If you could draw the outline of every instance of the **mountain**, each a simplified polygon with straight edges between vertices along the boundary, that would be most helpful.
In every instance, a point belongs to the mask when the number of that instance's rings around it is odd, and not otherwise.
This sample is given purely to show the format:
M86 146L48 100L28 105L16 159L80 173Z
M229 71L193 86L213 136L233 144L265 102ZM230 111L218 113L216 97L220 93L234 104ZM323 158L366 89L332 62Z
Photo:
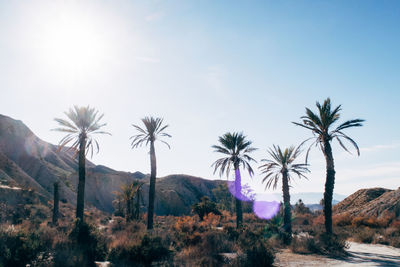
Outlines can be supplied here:
M300 198L306 204L319 204L321 200L323 197L323 192L302 192L300 193L295 193L291 195L291 201L294 205ZM332 203L335 205L347 197L345 195L334 193L333 195L333 199Z
M310 205L316 206L314 205L319 205L320 201L323 197L323 192L302 192L298 193L291 193L290 198L292 206L293 204L294 206L299 199L301 199L306 205ZM282 193L276 193L268 194L264 193L262 194L258 194L258 198L261 199L265 198L266 199L274 199L278 200L283 201L282 197ZM333 200L332 202L334 205L338 203L342 200L346 198L346 196L344 195L334 193L333 196Z
M372 188L370 189L361 189L357 191L342 201L333 208L333 212L336 214L346 214L350 216L373 216L380 217L381 215L385 215L385 213L394 213L396 217L400 217L400 187L396 190L392 190L383 188Z
M76 203L76 192L78 176L77 172L78 164L71 151L64 149L58 152L58 146L46 142L37 137L23 122L0 114L0 187L7 192L10 198L18 193L27 191L36 193L44 203L52 199L54 181L60 184L61 200L74 204ZM185 175L172 175L157 179L157 193L155 205L155 212L160 215L179 215L189 213L192 205L200 200L202 196L206 195L213 198L211 191L222 181L213 181ZM115 198L114 192L119 190L121 185L133 182L135 180L141 180L145 182L143 189L144 204L147 208L149 183L149 176L139 172L134 173L117 171L102 165L97 165L87 160L86 164L87 172L85 194L85 205L92 205L101 210L108 212L113 212L112 202ZM23 190L11 189L15 187Z

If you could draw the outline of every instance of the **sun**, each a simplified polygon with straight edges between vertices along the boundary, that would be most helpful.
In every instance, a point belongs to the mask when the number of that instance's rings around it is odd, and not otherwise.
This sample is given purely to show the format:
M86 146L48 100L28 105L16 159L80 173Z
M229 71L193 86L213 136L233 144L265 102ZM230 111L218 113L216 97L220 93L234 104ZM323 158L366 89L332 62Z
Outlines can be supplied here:
M63 68L70 69L76 69L85 70L89 69L95 65L105 52L105 42L97 32L95 27L88 22L71 16L59 19L49 24L43 36L43 45L44 59L53 65Z
M73 80L77 77L86 77L91 74L95 75L96 71L106 66L110 53L113 42L109 35L110 23L105 20L102 15L95 12L91 12L81 4L69 4L52 6L46 5L38 7L33 14L31 19L32 25L28 25L30 35L29 39L33 40L32 49L39 67L55 78L63 80Z

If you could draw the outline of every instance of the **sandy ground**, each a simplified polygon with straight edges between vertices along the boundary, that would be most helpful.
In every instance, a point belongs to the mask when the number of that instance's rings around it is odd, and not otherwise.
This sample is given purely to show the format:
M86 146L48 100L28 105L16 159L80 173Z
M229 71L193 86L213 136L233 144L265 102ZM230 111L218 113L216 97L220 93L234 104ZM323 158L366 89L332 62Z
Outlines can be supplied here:
M275 265L280 267L287 266L295 267L300 266L366 266L387 266L389 267L400 266L400 249L382 245L366 244L362 244L353 242L349 242L349 247L347 250L351 255L345 259L334 259L326 257L314 255L304 255L291 253L288 249L284 250L277 254Z

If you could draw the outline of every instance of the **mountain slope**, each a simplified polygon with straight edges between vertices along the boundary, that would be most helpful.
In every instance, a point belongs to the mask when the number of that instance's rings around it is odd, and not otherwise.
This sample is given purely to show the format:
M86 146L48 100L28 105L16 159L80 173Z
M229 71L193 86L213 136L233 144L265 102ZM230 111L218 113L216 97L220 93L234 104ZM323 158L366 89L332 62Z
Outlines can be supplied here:
M347 214L351 216L374 216L378 217L388 212L393 213L398 217L400 217L400 188L396 190L392 190L383 188L372 188L370 189L361 189L357 191L342 201L333 208L333 212L337 214Z
M51 200L53 192L53 182L59 182L60 186L61 198L72 204L76 204L77 172L77 159L73 157L72 152L64 150L58 151L58 147L40 139L22 122L0 114L0 184L20 187L27 190L32 190L41 196L42 200ZM197 202L205 195L212 197L211 190L218 185L221 181L212 181L185 175L173 175L157 179L157 193L155 207L156 213L162 215L179 215L189 213L192 205ZM142 180L146 183L143 188L144 203L147 207L148 183L149 177L139 172L134 173L117 171L105 166L96 165L87 160L86 164L87 172L85 195L86 205L92 205L101 210L108 212L113 212L112 202L115 198L114 191L118 191L123 184L130 183L135 180ZM12 195L13 191L8 190Z

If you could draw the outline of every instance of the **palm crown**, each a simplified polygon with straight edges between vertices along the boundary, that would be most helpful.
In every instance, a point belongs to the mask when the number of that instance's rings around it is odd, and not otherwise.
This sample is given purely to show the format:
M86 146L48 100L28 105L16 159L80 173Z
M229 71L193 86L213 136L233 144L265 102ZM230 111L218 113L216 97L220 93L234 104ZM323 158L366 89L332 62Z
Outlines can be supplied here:
M273 189L276 189L279 180L283 172L287 173L288 182L290 182L291 176L290 174L292 173L296 175L300 178L302 177L307 179L307 177L303 174L309 172L308 165L306 164L292 164L294 162L301 152L300 147L296 148L293 146L282 151L280 147L274 145L273 149L269 149L268 153L272 158L272 160L268 159L262 159L261 161L266 163L260 166L261 171L265 176L262 181L263 183L267 181L266 188L273 186Z
M142 119L142 121L146 128L142 128L136 125L131 125L139 132L137 135L133 135L130 139L132 139L131 147L134 148L140 147L144 142L147 146L149 142L153 142L156 140L158 140L165 144L170 148L170 145L166 142L160 139L162 137L172 137L168 133L162 132L170 125L162 125L164 119L160 118L146 117Z
M110 133L99 130L107 124L99 121L103 118L104 114L99 115L97 110L88 106L84 107L74 106L74 108L70 108L68 112L63 112L68 118L70 120L55 118L55 121L58 122L61 127L53 129L55 131L64 132L68 134L59 142L59 149L61 149L68 144L72 142L72 145L67 149L74 149L77 153L80 142L82 139L86 140L86 154L90 152L93 157L94 146L97 153L99 150L99 145L97 141L93 135L100 134L106 134L111 135Z
M254 172L250 164L251 161L257 162L252 158L248 154L256 150L256 148L251 147L252 141L246 140L246 136L241 133L227 133L219 137L219 141L220 145L213 145L212 148L215 148L214 152L218 152L227 155L226 157L217 160L211 165L214 166L214 175L219 168L220 170L219 175L222 176L226 171L226 175L229 176L230 170L233 165L234 169L239 168L241 164L244 169L248 170L250 176L254 175Z
M358 127L362 126L363 119L357 119L349 120L341 124L332 130L331 129L333 124L338 121L340 117L341 105L332 110L331 105L330 98L327 98L322 105L318 101L316 104L319 114L316 114L310 110L311 109L306 108L306 116L302 116L301 119L304 121L301 123L292 122L296 125L303 127L312 131L315 136L306 140L302 144L312 139L315 139L308 149L306 156L306 161L307 161L309 152L313 144L318 145L321 147L324 142L329 142L334 139L336 139L342 148L346 151L350 153L346 146L344 145L343 140L344 139L350 142L354 146L356 150L358 155L360 154L358 145L355 141L343 132L343 130L349 128L354 127Z

